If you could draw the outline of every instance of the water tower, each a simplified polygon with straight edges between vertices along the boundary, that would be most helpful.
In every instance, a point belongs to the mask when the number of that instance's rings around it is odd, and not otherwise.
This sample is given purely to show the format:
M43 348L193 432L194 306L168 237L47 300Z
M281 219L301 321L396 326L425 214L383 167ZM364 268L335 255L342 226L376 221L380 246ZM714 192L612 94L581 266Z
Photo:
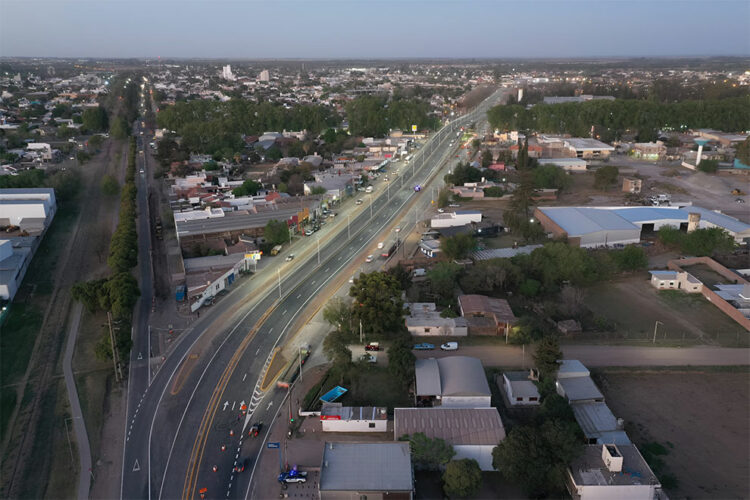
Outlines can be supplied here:
M694 141L698 145L698 149L697 153L695 166L698 167L699 163L700 163L703 149L704 145L710 142L706 139L700 138L695 138Z

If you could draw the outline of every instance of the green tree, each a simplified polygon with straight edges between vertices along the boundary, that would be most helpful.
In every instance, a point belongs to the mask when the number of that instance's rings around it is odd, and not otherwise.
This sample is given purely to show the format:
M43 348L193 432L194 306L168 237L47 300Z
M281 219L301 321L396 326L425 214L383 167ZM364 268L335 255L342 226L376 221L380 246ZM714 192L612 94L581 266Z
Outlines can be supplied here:
M540 378L553 378L557 372L559 365L557 361L562 358L563 355L559 345L559 341L555 335L547 335L540 340L536 347L533 357L534 363L540 374Z
M111 277L106 284L111 305L111 312L115 318L130 318L134 306L140 294L137 282L130 272L120 272Z
M642 270L648 266L648 259L642 247L630 245L623 249L612 252L613 259L617 266L618 270L622 272Z
M415 467L420 470L438 470L445 466L453 457L455 454L453 447L444 440L439 438L430 438L421 432L410 435L399 436L399 440L408 440L410 445L411 457Z
M325 320L339 331L346 332L350 332L352 329L352 302L339 297L335 297L328 301L323 311L323 317Z
M599 189L606 190L616 184L619 175L619 171L618 167L611 165L607 165L601 167L596 170L595 175L594 186Z
M718 166L719 162L716 160L702 160L699 164L697 168L701 171L705 173L714 173L718 170Z
M129 134L129 127L128 123L124 117L120 116L113 120L110 126L110 134L116 139L125 139Z
M750 165L750 136L736 147L736 158L745 165Z
M465 234L458 234L444 239L441 245L441 249L445 256L450 260L466 258L476 245L474 239L471 235L463 233Z
M114 196L118 194L120 189L119 183L115 177L107 173L102 179L101 183L101 187L102 193L108 196Z
M493 466L508 480L520 484L530 496L537 497L562 493L569 464L582 453L583 448L576 424L558 420L548 420L539 426L525 425L514 427L502 442L492 450Z
M106 131L109 126L107 112L103 107L100 106L95 108L87 108L82 114L82 124L84 129L90 132L99 132Z
M236 188L232 191L234 195L238 197L251 196L255 196L262 187L262 184L256 181L251 179L246 179L242 185Z
M726 253L732 251L736 245L733 237L722 228L715 227L699 229L686 234L681 243L681 248L684 253L696 256L710 256L717 252L722 253Z
M503 292L514 291L520 282L522 277L520 269L509 259L492 259L478 262L473 266L468 267L460 280L463 291L467 293L492 294L498 292Z
M557 189L561 190L567 187L570 183L570 178L566 172L561 168L555 165L539 165L533 169L534 186L538 188Z
M482 472L476 460L466 458L459 460L453 460L449 462L443 475L443 490L451 497L473 497L477 495L482 485Z
M388 370L394 377L402 382L404 386L408 387L414 379L415 361L415 357L411 349L410 337L406 334L402 334L394 340L388 350Z
M351 364L352 352L348 349L347 344L352 338L344 332L340 331L336 331L328 334L323 342L323 352L334 365L343 366Z
M427 272L427 276L430 281L431 290L438 298L439 305L447 305L453 302L455 289L457 284L458 277L461 271L461 267L455 263L449 262L440 262Z
M439 208L445 208L450 202L451 191L447 187L443 187L438 194L437 200L437 204Z
M393 276L399 283L400 287L404 291L408 289L412 282L410 274L399 261L395 266L390 268L387 272Z
M104 136L97 134L91 136L88 140L88 146L96 150L100 147L104 140Z
M492 186L483 189L484 195L486 197L501 197L505 195L505 191L502 187L496 186Z
M349 295L354 297L354 321L361 322L365 333L384 338L393 337L405 331L403 302L401 298L401 285L395 277L385 272L373 272L371 273L364 273L354 280L354 285L350 288Z
M325 187L321 186L313 186L311 190L311 194L314 195L323 195L327 193L327 189Z
M489 150L485 149L482 154L481 164L483 168L486 168L490 166L493 162L493 158L492 154Z
M290 237L287 222L271 219L266 225L264 231L264 238L268 244L274 246L288 242Z

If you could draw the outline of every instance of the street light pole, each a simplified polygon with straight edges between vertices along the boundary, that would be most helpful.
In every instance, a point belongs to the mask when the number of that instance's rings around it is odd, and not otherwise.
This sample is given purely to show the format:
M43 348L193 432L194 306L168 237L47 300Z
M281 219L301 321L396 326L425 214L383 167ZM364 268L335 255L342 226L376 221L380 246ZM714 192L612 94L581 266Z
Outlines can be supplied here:
M373 215L373 200L372 195L369 195L370 201L370 216L372 219Z
M280 273L280 269L278 268L277 267L278 285L279 295L279 299L281 299L281 288Z
M658 325L661 324L663 325L663 323L657 320L656 322L655 320L655 324L653 338L652 344L653 343L655 344L657 332Z
M319 242L320 238L319 235L316 239L317 247L317 255L318 265L320 265L320 246Z
M347 239L349 239L351 238L350 233L350 216L351 215L347 214Z

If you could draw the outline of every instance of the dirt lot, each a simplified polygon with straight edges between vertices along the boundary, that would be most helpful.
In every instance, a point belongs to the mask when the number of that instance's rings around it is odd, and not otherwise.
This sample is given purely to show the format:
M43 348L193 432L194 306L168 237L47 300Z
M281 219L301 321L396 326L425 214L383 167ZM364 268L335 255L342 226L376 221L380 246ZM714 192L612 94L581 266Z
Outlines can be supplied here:
M635 276L619 281L603 283L586 289L585 303L598 317L605 318L612 323L609 338L642 341L652 340L655 324L659 321L656 342L673 344L683 342L695 342L733 346L745 345L747 341L747 332L738 324L722 313L701 295L680 293L660 292L651 287L646 273L640 273ZM590 341L589 334L584 336Z
M678 483L676 488L667 491L671 498L747 498L750 479L750 409L748 372L608 372L603 374L600 386L613 413L626 420L626 430L639 447L646 443L660 442L670 452L663 459L666 472L676 477Z

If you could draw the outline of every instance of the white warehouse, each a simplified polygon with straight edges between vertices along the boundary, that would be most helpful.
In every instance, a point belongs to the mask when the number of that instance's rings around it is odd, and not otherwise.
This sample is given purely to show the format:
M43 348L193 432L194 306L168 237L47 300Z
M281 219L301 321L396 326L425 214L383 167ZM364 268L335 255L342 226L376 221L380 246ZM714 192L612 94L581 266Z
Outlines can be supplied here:
M443 228L460 226L464 226L468 224L481 222L482 218L482 214L481 211L466 210L466 211L447 212L438 214L431 219L431 228Z
M321 409L320 418L323 432L386 432L387 428L387 409L384 407L347 407L332 405L326 405Z

